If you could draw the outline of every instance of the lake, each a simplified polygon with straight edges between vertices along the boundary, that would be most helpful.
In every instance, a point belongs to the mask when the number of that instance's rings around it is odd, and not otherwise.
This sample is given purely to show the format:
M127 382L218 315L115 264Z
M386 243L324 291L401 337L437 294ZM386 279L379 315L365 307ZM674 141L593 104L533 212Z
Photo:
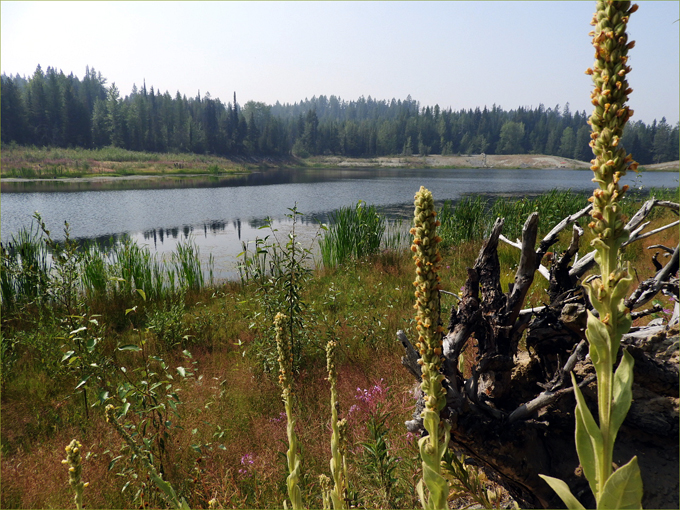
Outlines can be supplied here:
M593 188L591 170L479 169L296 169L292 170L271 170L207 182L191 187L79 191L13 192L3 191L1 199L1 238L4 243L21 228L30 226L33 212L39 211L55 239L63 238L63 221L69 221L73 238L106 241L126 235L160 253L172 252L179 240L193 238L205 260L211 253L215 260L215 277L220 278L235 278L236 255L242 251L241 241L251 241L270 232L259 229L269 217L283 239L291 224L286 216L295 205L303 213L298 230L306 240L312 239L320 222L326 221L328 213L341 207L354 205L360 200L375 205L390 218L411 218L413 196L421 185L431 190L437 202L455 201L466 195L501 195L524 196L539 194L554 188L589 193ZM628 175L621 181L633 188L678 187L677 172L650 172Z

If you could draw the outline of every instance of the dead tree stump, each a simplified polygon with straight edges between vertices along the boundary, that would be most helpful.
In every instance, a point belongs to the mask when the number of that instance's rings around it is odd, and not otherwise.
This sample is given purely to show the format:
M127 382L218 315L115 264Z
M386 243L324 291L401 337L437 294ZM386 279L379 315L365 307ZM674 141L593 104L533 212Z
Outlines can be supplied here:
M594 507L594 499L580 469L574 442L574 400L570 374L573 370L595 417L597 417L595 372L589 360L585 334L586 310L596 313L579 282L594 265L593 252L573 263L582 231L574 222L590 212L590 206L563 220L537 245L538 216L534 212L525 223L521 243L513 243L502 237L503 219L498 220L469 272L457 307L452 308L443 347L442 371L446 379L447 405L440 416L451 424L451 447L462 453L484 469L489 477L505 487L523 508L562 508L562 501L538 475L543 474L563 479L586 507ZM645 490L643 504L649 508L679 508L678 457L678 277L678 247L664 249L673 254L668 262L651 279L641 282L625 303L636 317L660 310L635 311L661 291L676 297L676 312L670 322L629 331L621 343L635 358L633 404L616 440L615 462L621 465L637 454ZM504 293L500 281L501 270L496 249L501 239L521 249L521 258L513 284ZM642 222L654 206L664 206L678 213L678 204L649 199L626 226L631 235L628 244L651 234L640 232L648 224ZM549 305L525 310L524 300L538 270L549 279ZM565 227L574 224L572 242L564 253L554 256L549 270L540 263ZM401 361L417 380L420 376L418 356L404 333L397 333L407 352ZM423 432L420 400L413 419L405 424L411 432ZM467 349L466 360L474 365L467 377L459 369L459 359ZM525 338L526 348L519 348L520 339Z

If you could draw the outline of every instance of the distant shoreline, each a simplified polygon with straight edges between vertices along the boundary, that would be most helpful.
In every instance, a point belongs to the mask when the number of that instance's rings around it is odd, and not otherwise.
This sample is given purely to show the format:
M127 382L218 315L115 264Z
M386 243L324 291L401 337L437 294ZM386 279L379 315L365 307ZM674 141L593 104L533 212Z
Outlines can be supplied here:
M567 158L544 155L466 155L399 156L367 158L350 158L338 156L313 156L308 158L258 159L232 160L221 158L226 171L215 174L208 174L204 169L185 168L181 170L166 171L155 168L152 172L140 167L125 175L120 175L116 170L117 163L100 162L97 174L72 174L67 170L61 175L47 178L1 177L2 192L18 191L16 186L21 186L25 190L34 183L36 191L50 183L63 183L64 191L74 185L80 190L89 188L98 189L102 184L117 182L121 184L125 181L146 181L161 182L169 187L187 187L200 182L233 177L257 171L266 171L278 168L293 169L297 168L304 169L394 168L423 169L442 168L517 169L561 169L584 170L589 169L590 163ZM680 161L675 161L640 167L644 171L679 171ZM171 160L173 155L168 153L167 159Z

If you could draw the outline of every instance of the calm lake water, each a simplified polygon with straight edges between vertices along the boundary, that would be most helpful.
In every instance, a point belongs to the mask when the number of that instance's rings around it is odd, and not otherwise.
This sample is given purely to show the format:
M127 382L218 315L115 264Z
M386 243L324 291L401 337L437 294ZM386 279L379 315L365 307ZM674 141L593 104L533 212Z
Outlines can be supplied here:
M180 240L192 238L199 247L203 258L214 255L216 278L235 278L236 255L242 251L241 241L251 241L270 232L259 229L269 216L283 240L291 225L286 216L295 205L304 215L297 231L310 240L318 229L318 222L326 220L328 213L339 208L356 204L360 200L377 206L391 218L411 218L413 195L422 185L431 190L437 201L451 200L455 202L465 195L502 195L525 196L541 193L555 188L586 192L593 189L591 170L556 170L432 169L422 170L400 169L334 169L330 170L275 170L215 181L188 188L47 192L8 192L6 187L1 196L1 238L4 243L21 228L30 226L33 212L39 211L55 238L62 238L63 222L68 220L73 238L106 241L127 235L161 253L171 252ZM674 172L650 173L626 176L623 182L634 187L678 187L678 174Z

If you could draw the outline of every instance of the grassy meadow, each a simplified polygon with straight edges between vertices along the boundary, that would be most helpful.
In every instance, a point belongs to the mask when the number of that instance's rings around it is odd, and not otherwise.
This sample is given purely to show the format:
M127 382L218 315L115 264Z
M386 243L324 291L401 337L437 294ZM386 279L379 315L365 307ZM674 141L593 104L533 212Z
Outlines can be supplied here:
M121 177L135 175L154 176L158 177L177 175L218 175L226 173L243 173L259 166L216 156L181 153L156 153L132 151L115 147L109 147L94 149L21 146L4 143L1 154L1 178L47 179L105 177Z
M242 256L241 282L211 283L190 244L163 261L131 244L108 250L51 242L37 223L33 231L20 234L2 251L2 309L1 508L70 508L74 506L64 448L75 438L82 444L82 480L89 483L82 496L86 508L125 508L166 507L166 500L150 479L139 457L105 418L104 405L115 404L119 422L176 492L193 508L280 508L286 498L286 421L279 383L273 316L283 309L292 319L294 380L293 405L302 460L299 483L305 507L322 508L319 474L329 475L331 425L325 351L328 340L337 341L337 385L340 417L347 419L348 500L358 508L419 508L416 486L422 475L416 439L403 427L415 408L415 380L401 365L402 348L395 335L400 328L414 338L413 260L398 231L389 235L385 220L367 205L341 210L321 238L326 264L312 269L310 247L300 246L294 236L280 246L260 245L257 253ZM514 240L528 214L539 209L543 236L557 220L585 206L585 196L556 192L530 200L488 202L471 198L455 206L445 203L439 214L443 241L441 278L444 290L457 294L496 213L506 216L505 236ZM627 248L640 281L655 272L648 245L676 246L679 232L675 227ZM468 468L477 479L471 490L456 483L451 505L459 509L493 497L494 487L473 467ZM504 288L513 281L520 251L501 242L499 252ZM528 296L528 306L545 304L547 282L538 274ZM673 214L664 211L653 215L649 230L668 223ZM554 250L560 252L568 247L571 233L564 231ZM442 295L442 313L458 303L453 295ZM588 233L581 245L580 256L590 251ZM666 191L664 197L677 201L677 191ZM658 298L666 310L672 307L665 297Z

